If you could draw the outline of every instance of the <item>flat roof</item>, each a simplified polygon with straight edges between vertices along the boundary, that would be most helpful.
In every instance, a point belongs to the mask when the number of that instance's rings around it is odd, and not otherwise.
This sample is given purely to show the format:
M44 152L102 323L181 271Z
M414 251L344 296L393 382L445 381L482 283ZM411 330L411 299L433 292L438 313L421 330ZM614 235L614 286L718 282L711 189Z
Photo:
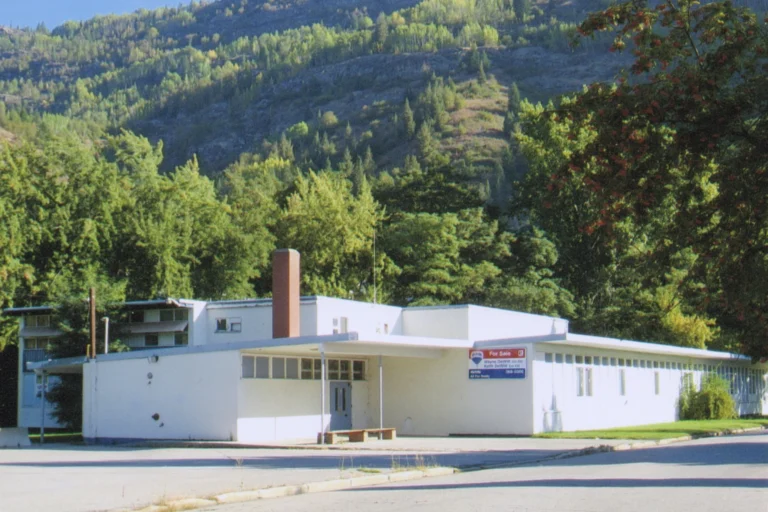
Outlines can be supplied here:
M173 298L166 298L164 299L159 299L136 301L128 301L118 304L121 306L130 309L148 308L164 306L179 307L184 307L181 301ZM20 316L33 313L41 313L53 311L59 306L49 305L42 305L40 306L28 306L7 308L1 313L11 316Z

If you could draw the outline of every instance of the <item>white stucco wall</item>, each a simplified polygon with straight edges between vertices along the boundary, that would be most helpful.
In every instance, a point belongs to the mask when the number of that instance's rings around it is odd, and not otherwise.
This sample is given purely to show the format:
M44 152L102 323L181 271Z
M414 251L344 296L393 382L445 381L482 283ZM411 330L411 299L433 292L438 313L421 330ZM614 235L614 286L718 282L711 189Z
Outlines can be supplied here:
M403 335L412 336L434 337L456 339L469 339L469 306L446 306L444 307L421 307L405 308L402 313L403 323Z
M445 351L443 357L436 359L399 358L385 357L383 362L384 382L384 422L386 427L396 427L399 434L408 435L487 434L531 434L533 429L532 408L533 380L530 374L530 360L528 364L528 374L525 379L470 380L468 376L469 366L469 350L451 349ZM375 397L378 392L378 387L372 384L371 391ZM527 345L514 345L515 348L531 348ZM370 370L375 373L377 369L373 365Z
M568 322L564 319L477 306L468 306L469 322L469 338L473 340L489 340L513 337L543 336L554 334L565 334L568 330Z
M402 308L393 306L369 303L324 297L317 297L317 335L328 335L333 334L335 329L341 332L341 317L347 318L347 332L357 332L363 339L366 335L381 334L387 334L398 335L403 333Z
M272 339L272 309L271 304L261 304L257 305L241 304L240 305L208 307L206 311L207 319L207 343L223 343ZM302 303L300 307L300 335L305 336L315 335L317 330L317 305L314 301ZM218 318L238 318L241 322L241 332L220 332L216 330Z
M237 438L238 442L265 442L292 439L314 438L321 429L321 380L240 378L238 385L238 405ZM366 360L366 381L351 381L351 406L352 428L365 428L373 425L369 390L371 374L370 364L365 358L355 357L354 360ZM325 403L322 425L323 430L330 430L331 382L326 380ZM258 355L277 357L302 357L294 355L286 356L278 352L270 353L262 352ZM305 355L316 359L318 353Z
M203 301L185 300L181 302L189 309L188 328L188 345L203 345L207 342L208 320L208 316L206 313L206 307L207 303Z
M678 419L678 402L684 374L691 373L698 387L707 367L716 367L720 362L711 360L675 357L635 352L600 350L569 346L537 347L533 361L534 389L534 432L587 430L668 422ZM760 413L760 400L766 390L762 389L757 393L749 393L748 389L735 394L738 412L742 414ZM584 396L578 396L578 368L592 369L592 396L588 396L585 388ZM618 363L619 359L644 360L647 367L630 367L614 365L612 358ZM694 370L666 368L666 362L699 365L704 367L699 370ZM577 363L577 356L592 357L593 364ZM621 370L625 372L625 396L620 393ZM656 394L655 375L658 371L659 377L659 395ZM552 362L545 362L545 353L552 353ZM659 362L659 368L653 368L653 362ZM599 357L600 364L594 364Z
M84 402L83 436L90 439L189 439L234 440L237 432L237 388L240 371L239 353L235 351L164 356L161 351L147 351L147 357L132 359L92 362L84 365ZM160 356L156 363L150 361L153 354ZM159 419L152 419L156 413Z
M238 386L237 442L266 442L292 439L315 438L321 427L320 413L321 403L321 382L317 380L274 379L240 379ZM352 428L365 428L369 426L368 417L368 382L356 381L352 383ZM324 430L330 430L331 416L329 412L330 396L330 383L326 382L326 400L323 421Z

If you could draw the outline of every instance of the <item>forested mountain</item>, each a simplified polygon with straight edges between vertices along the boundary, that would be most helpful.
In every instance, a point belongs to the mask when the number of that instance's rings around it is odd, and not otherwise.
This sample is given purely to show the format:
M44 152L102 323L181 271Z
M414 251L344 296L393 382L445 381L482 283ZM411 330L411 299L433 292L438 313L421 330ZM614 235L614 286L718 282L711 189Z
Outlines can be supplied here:
M243 0L212 2L67 23L50 31L0 28L0 238L0 306L30 304L67 299L95 282L107 297L145 298L160 295L218 298L269 294L268 254L274 247L294 247L303 252L304 292L371 300L375 275L378 299L402 304L477 303L569 317L575 329L694 346L713 346L762 352L752 340L745 345L744 306L732 308L739 295L720 275L715 283L699 268L700 240L668 229L677 214L670 195L663 212L650 215L652 200L617 223L599 205L604 191L630 193L576 174L558 174L581 162L600 128L587 116L578 124L570 111L600 83L611 89L657 82L656 67L683 70L691 57L672 45L665 54L643 52L651 32L662 49L671 31L660 17L672 12L697 14L700 24L678 26L702 57L716 53L732 34L703 32L712 8L730 23L731 4L658 4L636 14L643 24L622 17L627 11L602 0L531 2L527 0ZM743 70L722 71L732 81L704 77L730 94L746 75ZM589 112L596 116L622 99L607 96ZM601 30L615 25L627 35L620 44ZM610 111L624 120L640 114L632 106ZM764 108L758 93L746 126ZM577 47L569 45L579 26L584 36ZM636 44L637 53L616 51L624 44ZM675 133L676 122L653 119ZM699 95L699 85L676 93ZM586 15L607 8L605 19ZM615 132L607 147L628 134ZM764 22L751 29L764 38ZM627 77L615 82L621 68L629 69ZM707 180L697 173L686 184ZM677 166L665 161L664 174ZM631 136L643 139L646 127ZM703 78L702 63L693 75Z

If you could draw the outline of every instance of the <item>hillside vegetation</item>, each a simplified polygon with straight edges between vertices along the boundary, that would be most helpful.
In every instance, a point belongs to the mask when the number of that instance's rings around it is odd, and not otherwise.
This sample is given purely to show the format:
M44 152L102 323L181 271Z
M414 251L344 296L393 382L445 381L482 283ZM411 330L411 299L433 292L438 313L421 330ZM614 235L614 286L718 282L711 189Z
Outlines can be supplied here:
M750 170L759 159L738 160L732 146L717 146L744 130L754 131L764 107L761 94L737 96L750 107L743 126L721 132L715 149L687 145L673 134L688 130L700 137L702 105L678 101L666 107L694 117L652 117L662 96L625 105L624 101L679 72L686 87L673 90L676 99L701 96L701 83L723 92L716 105L730 104L759 64L764 25L726 3L659 3L646 10L608 3L511 0L293 0L239 0L146 11L33 30L0 29L0 255L0 305L64 301L94 283L109 297L145 298L160 295L229 298L269 294L268 253L275 247L295 247L304 254L303 292L404 304L477 303L569 317L574 329L693 346L713 346L762 352L755 333L745 328L761 289L740 293L720 267L702 267L702 248L718 230L672 230L680 215L695 214L704 225L726 226L707 201L657 191L641 198L638 209L624 208L650 178L639 173L632 185L597 175L615 159L664 175L686 175L664 188L743 204L716 180L721 159ZM642 140L655 125L663 127L654 166L618 142ZM689 156L713 152L706 170L672 160L678 149ZM739 48L726 55L741 67L726 70L726 61L706 61L730 43L740 33ZM600 120L607 111L620 126L636 116L646 124L632 132ZM757 248L766 246L759 218L748 232ZM718 15L726 28L717 33L706 24ZM757 258L750 272L766 272L766 262ZM596 90L607 92L581 112ZM694 53L699 54L699 66L686 71ZM763 91L758 72L750 91ZM691 212L694 203L711 210ZM619 51L631 43L635 53ZM628 75L614 82L623 67Z

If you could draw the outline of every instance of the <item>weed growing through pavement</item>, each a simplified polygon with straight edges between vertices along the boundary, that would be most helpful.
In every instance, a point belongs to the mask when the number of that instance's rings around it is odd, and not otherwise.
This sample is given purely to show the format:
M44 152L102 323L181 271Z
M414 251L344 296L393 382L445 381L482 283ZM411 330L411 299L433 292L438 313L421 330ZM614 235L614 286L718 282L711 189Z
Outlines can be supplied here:
M390 469L394 472L398 471L417 470L423 471L429 468L438 467L439 465L433 455L426 457L422 454L417 454L410 457L407 455L403 457L399 455L392 455Z

